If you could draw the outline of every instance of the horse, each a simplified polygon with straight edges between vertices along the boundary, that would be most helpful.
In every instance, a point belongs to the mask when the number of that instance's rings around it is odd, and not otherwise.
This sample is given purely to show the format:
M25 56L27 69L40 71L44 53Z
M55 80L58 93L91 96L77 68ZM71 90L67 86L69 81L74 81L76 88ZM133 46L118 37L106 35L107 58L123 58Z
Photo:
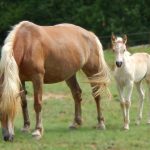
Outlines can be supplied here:
M17 107L18 103L21 101L24 123L22 131L28 131L30 127L30 121L28 111L26 96L25 92L21 91L26 91L25 82L30 81L32 82L34 91L34 107L36 115L36 122L35 129L32 134L36 138L41 138L43 134L42 116L42 100L43 84L50 84L65 81L71 91L74 100L75 108L75 112L73 122L70 128L76 128L82 124L81 111L81 103L82 99L81 95L82 91L76 79L76 73L78 70L82 70L88 78L90 83L93 88L92 92L96 103L97 109L98 128L105 129L104 118L101 111L100 98L101 100L99 90L107 90L107 86L109 81L109 67L108 67L104 57L102 46L97 36L92 32L75 25L66 23L50 26L41 26L28 21L23 21L15 25L6 38L2 48L0 64L0 80L1 86L0 91L1 95L0 100L0 108L2 131L3 137L5 141L13 141L14 135L14 119L16 115Z
M142 85L142 81L145 79L148 86L149 92L149 99L150 97L150 55L146 53L135 53L131 55L127 50L126 45L127 40L127 36L125 34L123 38L119 37L116 37L113 33L111 37L112 44L112 48L115 55L115 61L116 65L114 73L114 76L116 81L117 87L120 97L120 103L123 114L124 126L122 127L126 130L129 130L129 125L130 121L129 116L129 112L131 104L131 97L134 84L135 84L139 97L139 102L138 113L136 121L136 124L139 125L142 118L143 104L145 95L143 89ZM149 115L148 123L150 123L150 117Z

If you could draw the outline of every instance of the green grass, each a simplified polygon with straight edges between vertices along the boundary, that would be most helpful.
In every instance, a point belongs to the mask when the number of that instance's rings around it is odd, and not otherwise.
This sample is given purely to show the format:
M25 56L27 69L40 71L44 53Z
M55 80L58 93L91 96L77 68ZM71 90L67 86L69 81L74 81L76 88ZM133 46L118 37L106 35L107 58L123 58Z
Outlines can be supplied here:
M129 131L122 130L123 123L118 94L116 88L113 77L110 86L110 90L112 94L112 100L108 100L107 98L102 99L102 104L103 112L105 117L106 131L97 130L92 127L97 124L96 115L97 117L95 103L91 95L91 91L90 87L88 83L83 83L87 80L83 74L79 72L78 74L78 78L81 87L83 91L82 97L83 97L82 105L83 119L83 126L76 130L69 130L68 127L71 123L73 119L74 111L74 104L69 89L64 82L58 84L48 85L44 85L44 95L48 93L52 93L58 95L64 95L67 97L52 97L47 99L43 101L43 123L45 131L42 139L38 141L32 138L31 133L26 133L21 133L20 129L22 126L23 121L22 119L21 110L18 114L15 120L15 138L13 143L7 143L0 140L0 150L64 150L150 150L150 126L146 124L148 111L148 101L146 98L144 106L143 118L141 124L138 126L135 125L135 121L137 113L138 97L136 92L134 89L132 96L132 104L130 114L131 122ZM33 107L33 92L32 87L29 82L27 85L28 92L28 96L29 110L31 122L31 132L34 128L35 122L35 115ZM113 68L113 51L109 50L105 52L105 57L109 65ZM129 51L145 51L150 52L149 48L142 48L132 49Z

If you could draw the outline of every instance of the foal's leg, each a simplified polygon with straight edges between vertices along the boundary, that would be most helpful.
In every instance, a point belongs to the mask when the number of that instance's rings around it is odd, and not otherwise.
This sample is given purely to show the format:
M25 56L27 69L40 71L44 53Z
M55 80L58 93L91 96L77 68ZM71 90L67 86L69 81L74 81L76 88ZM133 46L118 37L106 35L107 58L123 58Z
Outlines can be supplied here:
M117 84L117 88L119 93L120 99L120 105L122 110L123 116L124 125L125 125L126 115L126 107L124 97L124 87L122 86L118 83Z
M125 96L125 100L126 114L125 120L124 129L128 130L129 129L129 125L130 121L129 114L131 103L131 98L133 87L133 81L130 81L126 86L126 92L127 94Z
M22 82L22 86L21 90L23 90L23 92L21 94L21 98L22 104L21 102L23 117L24 121L24 125L22 129L20 130L24 132L30 131L29 130L30 126L30 122L29 117L27 104L26 93L25 82Z
M144 93L142 89L142 85L141 82L137 82L139 83L136 83L136 88L139 95L139 101L138 114L136 124L139 125L142 118L143 107L144 99Z
M71 128L77 128L79 124L80 125L82 124L81 113L81 100L82 102L81 93L82 93L81 88L80 88L78 83L76 79L76 76L75 75L73 76L69 79L66 81L66 82L70 89L72 93L73 99L74 97L75 107L75 115L73 123L70 127Z
M148 104L149 110L148 115L148 119L147 123L150 124L150 78L148 81L147 79L148 92L148 100L149 106Z
M41 138L41 137L43 133L42 118L42 111L41 113L42 109L42 91L43 87L42 89L43 81L43 74L37 73L33 78L33 79L32 83L33 81L34 93L34 107L36 114L36 123L35 130L32 134L34 137L38 139Z

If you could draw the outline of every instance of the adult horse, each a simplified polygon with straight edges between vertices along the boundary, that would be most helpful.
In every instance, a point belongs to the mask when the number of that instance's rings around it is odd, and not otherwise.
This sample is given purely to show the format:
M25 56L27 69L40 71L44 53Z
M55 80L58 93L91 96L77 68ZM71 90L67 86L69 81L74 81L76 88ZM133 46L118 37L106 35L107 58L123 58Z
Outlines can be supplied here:
M9 34L6 39L2 50L0 65L1 92L0 105L1 121L3 132L3 136L5 141L12 141L14 133L14 127L13 123L16 112L16 109L18 101L18 95L20 91L20 86L25 92L25 81L32 81L34 90L34 107L36 114L36 123L35 130L32 135L40 139L43 130L42 123L41 111L42 107L42 87L43 83L53 83L60 82L65 80L71 91L74 99L75 105L75 115L73 123L71 127L75 127L81 124L81 90L78 83L76 79L76 72L81 69L89 78L92 77L93 81L90 85L95 87L92 93L96 93L101 87L105 87L109 79L109 72L108 68L104 59L103 53L102 46L96 35L91 32L87 31L81 27L70 24L61 24L53 26L40 26L33 23L27 21L23 21L16 25ZM23 130L26 131L29 129L30 123L28 113L27 105L27 101L24 92L21 97L22 103L22 107L24 122ZM104 119L102 115L100 104L100 94L96 94L95 99L97 107L98 119L98 128L104 128Z

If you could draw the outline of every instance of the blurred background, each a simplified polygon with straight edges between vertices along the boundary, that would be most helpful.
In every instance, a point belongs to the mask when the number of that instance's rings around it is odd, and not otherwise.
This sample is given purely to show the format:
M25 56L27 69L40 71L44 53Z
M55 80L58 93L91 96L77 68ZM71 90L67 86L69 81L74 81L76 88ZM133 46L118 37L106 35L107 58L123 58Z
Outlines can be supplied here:
M0 45L2 45L5 38L12 26L24 20L28 20L37 24L42 25L54 25L60 23L70 23L78 25L86 29L93 31L100 39L105 49L110 47L110 36L112 32L119 35L127 34L128 38L128 44L129 46L145 44L150 44L150 0L0 0Z

